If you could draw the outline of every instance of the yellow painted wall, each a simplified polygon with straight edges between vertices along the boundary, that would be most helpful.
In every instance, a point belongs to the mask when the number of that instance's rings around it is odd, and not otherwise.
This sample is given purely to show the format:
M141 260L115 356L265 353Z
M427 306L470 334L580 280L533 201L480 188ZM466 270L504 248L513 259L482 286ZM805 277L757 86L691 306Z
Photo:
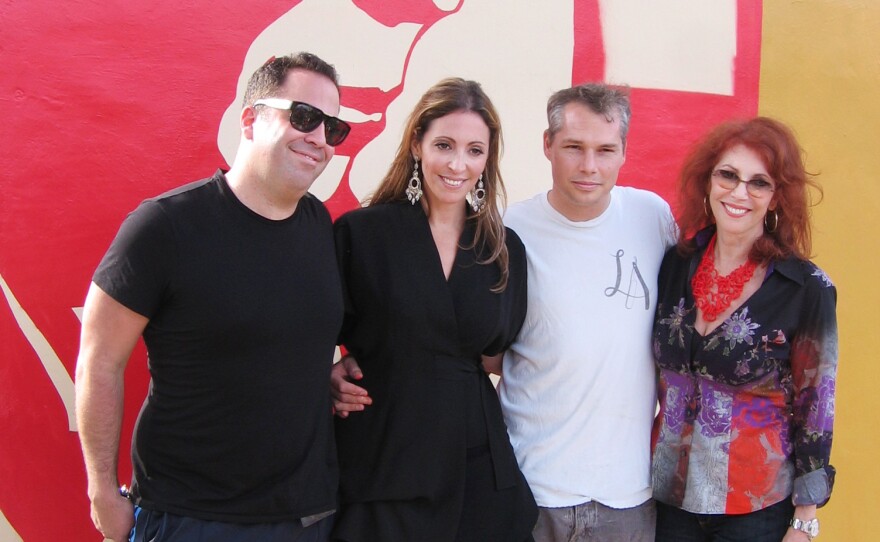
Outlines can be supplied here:
M880 289L877 284L880 243L880 46L880 3L875 0L764 0L764 14L759 112L788 122L794 128L806 152L808 169L818 174L826 197L813 211L815 263L827 271L838 288L838 309L841 343L834 446L831 459L839 473L831 502L819 512L822 542L879 541L880 459L880 377Z

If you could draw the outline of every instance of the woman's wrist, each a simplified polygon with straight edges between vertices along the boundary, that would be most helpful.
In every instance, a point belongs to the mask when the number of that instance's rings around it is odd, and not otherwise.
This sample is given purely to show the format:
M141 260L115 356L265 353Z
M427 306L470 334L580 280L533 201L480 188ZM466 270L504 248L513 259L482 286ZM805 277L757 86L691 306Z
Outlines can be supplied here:
M816 512L817 508L816 505L801 505L795 507L793 517L799 519L803 521L807 521L816 517Z

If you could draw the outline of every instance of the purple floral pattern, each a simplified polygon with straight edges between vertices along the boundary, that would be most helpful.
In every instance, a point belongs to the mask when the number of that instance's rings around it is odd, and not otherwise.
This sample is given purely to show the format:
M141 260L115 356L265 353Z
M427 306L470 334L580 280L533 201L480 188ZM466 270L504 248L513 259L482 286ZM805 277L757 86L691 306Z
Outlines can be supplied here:
M665 318L660 320L659 323L668 327L669 331L669 335L668 339L670 345L676 338L679 346L684 347L684 334L687 328L684 323L685 318L689 312L684 308L685 300L682 296L677 306L672 307L672 312Z
M724 352L725 355L729 354L732 349L738 344L743 342L749 345L754 345L753 335L760 325L752 322L748 315L748 307L746 307L740 312L736 312L726 319L721 327L724 340L728 342Z
M827 287L833 287L833 284L828 275L822 270L817 267L813 271L812 276L818 277L825 285Z
M700 431L703 436L710 438L728 434L731 428L731 423L732 405L733 397L718 390L709 388L703 395L703 399L697 416L697 420L700 425Z
M664 262L659 276L659 299L654 329L653 348L658 369L660 410L654 424L652 470L655 499L698 513L740 514L759 510L794 495L796 504L820 504L830 496L835 471L828 462L832 442L837 359L836 290L826 274L809 262L793 259L775 262L762 287L718 327L704 337L695 331L696 309L689 287L689 272L694 263L671 250Z

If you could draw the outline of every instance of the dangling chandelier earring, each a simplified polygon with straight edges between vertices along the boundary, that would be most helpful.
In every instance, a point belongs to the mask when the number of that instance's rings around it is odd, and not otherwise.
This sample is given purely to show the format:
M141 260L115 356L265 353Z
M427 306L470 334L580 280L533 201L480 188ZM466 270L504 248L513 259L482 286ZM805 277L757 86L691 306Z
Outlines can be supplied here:
M485 205L486 201L486 191L482 180L483 174L481 173L478 179L478 182L471 193L471 206L474 212L479 213Z
M405 193L411 204L414 205L419 201L423 193L421 186L421 181L419 177L418 168L419 158L414 155L414 167L411 179L409 181Z
M778 213L774 210L768 210L765 216L764 221L765 227L768 233L771 233L775 232L778 226ZM771 217L771 212L772 214L772 220Z

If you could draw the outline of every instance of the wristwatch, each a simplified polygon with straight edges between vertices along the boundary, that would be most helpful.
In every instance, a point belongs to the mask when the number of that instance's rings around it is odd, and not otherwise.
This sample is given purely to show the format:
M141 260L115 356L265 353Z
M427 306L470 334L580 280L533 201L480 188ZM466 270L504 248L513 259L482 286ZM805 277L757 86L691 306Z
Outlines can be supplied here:
M790 526L794 529L806 533L810 540L819 535L819 522L817 518L815 518L805 521L801 520L797 518L793 518L790 522Z

